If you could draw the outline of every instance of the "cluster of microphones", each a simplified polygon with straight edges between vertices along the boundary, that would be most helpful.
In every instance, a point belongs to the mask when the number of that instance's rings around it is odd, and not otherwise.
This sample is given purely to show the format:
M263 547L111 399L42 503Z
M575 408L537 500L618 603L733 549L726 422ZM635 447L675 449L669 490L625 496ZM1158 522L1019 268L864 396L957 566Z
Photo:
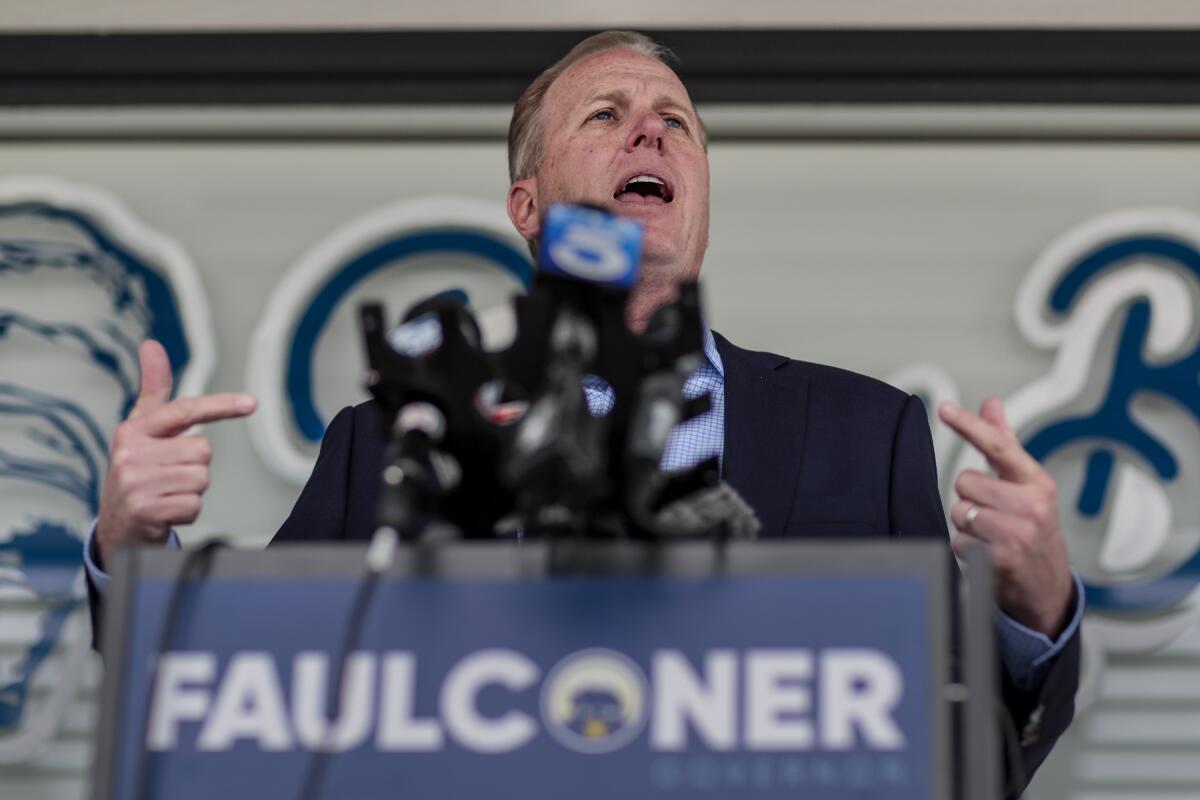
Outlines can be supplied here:
M752 538L759 528L755 514L722 479L718 457L683 470L663 471L660 463L674 427L710 410L710 396L686 397L684 385L704 359L704 330L697 282L681 284L677 298L655 312L643 333L632 333L626 323L625 306L640 271L642 228L638 223L591 207L556 205L546 215L537 249L539 266L530 291L513 298L514 338L504 349L486 350L478 321L459 293L446 293L420 302L406 312L398 325L388 325L382 304L363 305L361 319L368 363L367 387L381 408L387 440L377 513L378 527L410 542L430 537L623 539Z

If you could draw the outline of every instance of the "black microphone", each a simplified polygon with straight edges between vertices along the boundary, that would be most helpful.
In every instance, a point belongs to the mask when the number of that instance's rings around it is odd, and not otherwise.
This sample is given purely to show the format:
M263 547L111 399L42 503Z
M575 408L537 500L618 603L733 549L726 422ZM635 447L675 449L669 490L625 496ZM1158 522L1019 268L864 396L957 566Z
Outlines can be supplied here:
M660 537L754 538L761 526L750 506L727 484L720 481L719 459L713 458L679 473L665 473L660 466L669 438L676 426L711 410L711 397L706 394L691 400L684 395L685 383L703 362L703 350L686 348L687 329L699 325L697 286L682 286L680 302L660 308L650 319L645 338L662 344L658 369L647 374L640 383L631 417L625 453L625 495L628 512L642 530Z
M382 435L388 442L381 470L378 525L409 537L425 532L429 523L444 522L469 536L490 532L493 521L511 506L511 496L496 482L495 467L506 437L501 429L487 421L481 408L482 389L495 381L498 366L494 357L482 349L478 325L462 298L446 292L413 306L401 325L388 329L381 304L366 304L360 311L369 368L366 386L381 408Z
M540 326L546 336L531 335L544 349L544 358L521 358L520 365L544 364L541 376L525 376L525 384L539 387L524 417L518 422L502 468L502 478L516 491L516 507L527 533L585 529L594 503L607 490L608 443L604 440L605 420L593 416L587 405L582 383L596 362L602 332L623 323L623 309L629 288L637 282L642 234L641 225L594 208L558 205L551 207L543 223L539 249L539 273L533 289L534 302L526 305L526 315L518 308L518 326L530 339L530 306L540 305Z
M379 534L389 531L399 540L414 539L423 533L437 502L458 487L462 474L458 461L452 456L438 448L446 431L446 418L434 404L416 400L405 405L396 417L392 437L385 451L376 516Z

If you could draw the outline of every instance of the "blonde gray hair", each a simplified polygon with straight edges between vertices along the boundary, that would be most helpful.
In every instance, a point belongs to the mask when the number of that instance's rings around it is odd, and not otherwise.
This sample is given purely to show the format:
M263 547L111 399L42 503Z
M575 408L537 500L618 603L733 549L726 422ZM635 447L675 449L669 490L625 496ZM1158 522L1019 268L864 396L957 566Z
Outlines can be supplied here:
M629 31L606 31L591 36L578 43L564 56L537 76L522 94L515 104L508 132L508 154L510 181L515 182L529 177L537 171L542 158L544 132L541 123L540 112L546 93L555 80L577 62L602 52L621 49L629 50L669 65L675 60L672 52L643 33ZM701 141L706 145L706 131L700 122Z

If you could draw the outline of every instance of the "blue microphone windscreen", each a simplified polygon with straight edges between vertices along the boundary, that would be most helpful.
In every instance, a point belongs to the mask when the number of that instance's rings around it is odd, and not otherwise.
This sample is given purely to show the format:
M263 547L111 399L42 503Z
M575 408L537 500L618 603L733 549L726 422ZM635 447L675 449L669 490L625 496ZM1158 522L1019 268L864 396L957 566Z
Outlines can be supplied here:
M643 234L642 226L635 221L609 214L601 210L557 203L550 208L544 222L539 250L539 269L548 274L611 287L630 288L636 283L639 274Z

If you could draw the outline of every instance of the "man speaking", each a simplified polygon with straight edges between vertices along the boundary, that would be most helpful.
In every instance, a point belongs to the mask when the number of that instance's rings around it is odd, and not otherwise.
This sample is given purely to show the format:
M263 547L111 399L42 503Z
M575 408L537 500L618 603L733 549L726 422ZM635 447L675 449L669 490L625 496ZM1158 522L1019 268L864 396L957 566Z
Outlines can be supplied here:
M677 429L664 454L663 467L679 470L718 455L724 479L756 510L766 537L947 537L926 413L920 400L864 376L771 354L746 351L705 330L706 361L687 382L689 396L712 393L712 410ZM590 204L635 219L645 227L643 271L626 309L629 327L642 331L655 309L675 296L679 282L697 278L709 241L709 174L705 129L683 84L665 62L666 51L642 34L609 32L591 36L535 79L516 103L509 132L509 216L521 236L534 243L546 211L554 203ZM966 471L957 477L951 544L957 553L972 538L986 543L996 574L1005 701L1020 735L1027 780L1070 722L1078 679L1082 595L1068 567L1052 477L1023 449L994 397L977 414L949 405L939 410L942 419L985 455L995 475ZM85 550L94 606L107 587L102 567L115 547L169 540L171 526L194 521L206 486L211 448L202 436L181 436L192 424L251 414L255 400L244 394L170 400L171 375L161 348L149 341L142 346L142 390L137 406L115 436L99 517ZM373 402L339 412L327 430L313 474L274 541L370 538L383 448ZM602 388L585 387L590 407L602 410L613 401Z

